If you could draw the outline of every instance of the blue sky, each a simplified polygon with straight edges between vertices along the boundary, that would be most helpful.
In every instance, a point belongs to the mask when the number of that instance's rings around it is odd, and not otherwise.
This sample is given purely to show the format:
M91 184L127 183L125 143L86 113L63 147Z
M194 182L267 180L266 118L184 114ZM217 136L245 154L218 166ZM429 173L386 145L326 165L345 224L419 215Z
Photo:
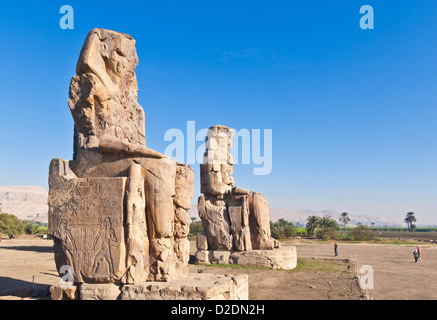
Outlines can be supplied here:
M148 146L163 153L169 143L163 139L165 132L173 127L186 132L187 121L195 121L197 130L220 123L238 129L273 129L272 173L262 176L253 175L254 164L235 165L234 176L237 185L266 194L270 207L297 209L327 209L359 214L385 215L401 221L408 211L415 211L419 224L437 224L437 124L437 1L317 1L303 1L130 1L125 3L106 1L49 1L34 3L3 3L0 9L0 28L2 35L0 94L0 186L19 185L37 185L47 188L48 164L53 157L72 159L73 121L67 104L69 82L73 75L81 47L89 30L98 27L129 33L137 41L139 101L146 113L146 133ZM374 7L375 30L362 30L359 26L361 5L370 5ZM62 30L59 25L61 5L70 4L74 10L74 30ZM196 181L194 203L199 195L199 167L195 164Z

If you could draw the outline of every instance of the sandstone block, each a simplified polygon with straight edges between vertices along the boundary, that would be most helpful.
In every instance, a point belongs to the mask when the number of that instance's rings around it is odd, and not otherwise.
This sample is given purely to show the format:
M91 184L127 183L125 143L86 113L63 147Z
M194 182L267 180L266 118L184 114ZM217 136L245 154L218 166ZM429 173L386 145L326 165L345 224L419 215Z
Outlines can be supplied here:
M200 251L195 252L196 264L207 264L211 263L222 264L234 264L250 266L259 266L267 268L276 269L290 270L295 268L297 264L297 258L296 247L291 246L289 247L285 247L273 250L262 250L240 251L218 251L214 250Z
M205 232L200 232L196 234L196 244L197 250L207 250L208 248L207 236Z
M126 178L72 178L68 180L67 176L62 184L55 181L50 181L49 202L49 232L54 235L54 241L55 259L58 270L65 265L71 266L74 272L75 283L80 283L86 280L96 282L113 282L119 280L125 271L124 253L125 249L123 223L124 197L126 182ZM54 170L60 166L51 166Z
M262 266L267 268L278 269L290 270L295 268L297 264L297 260L296 247L292 246L293 247L284 247L280 249L270 250L256 250L240 252L232 252L229 259L233 264L245 265Z
M209 251L205 250L199 250L195 252L195 263L198 264L210 264L209 257Z
M57 286L52 286L49 288L51 299L54 300L74 300L78 299L78 291L76 286L70 286L72 287L64 286L65 287Z
M223 250L210 250L209 253L209 260L211 263L220 264L229 264L231 251Z
M121 286L112 283L106 284L92 284L84 283L79 286L79 300L117 300L121 293Z

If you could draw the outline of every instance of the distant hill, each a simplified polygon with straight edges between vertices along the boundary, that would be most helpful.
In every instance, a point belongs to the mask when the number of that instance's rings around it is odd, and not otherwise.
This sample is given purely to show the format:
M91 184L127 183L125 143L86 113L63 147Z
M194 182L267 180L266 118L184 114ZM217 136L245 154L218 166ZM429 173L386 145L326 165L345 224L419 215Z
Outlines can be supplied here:
M44 188L37 186L11 186L9 187L0 187L0 203L2 204L3 212L15 215L20 219L37 221L47 223L48 219L48 208L47 201L48 193ZM297 210L278 208L270 208L270 220L274 222L281 218L285 220L290 221L296 224L305 225L307 217L311 215L322 216L327 215L332 217L338 222L342 212L330 210ZM376 226L405 227L402 221L396 221L390 218L383 216L361 215L356 215L349 213L351 220L348 226L353 226L359 223L370 226L373 222ZM199 217L196 204L192 204L192 208L189 211L189 216L199 221Z
M278 208L270 208L270 219L273 223L280 219L283 219L295 223L295 224L306 225L306 221L307 217L313 215L322 217L321 216L327 215L332 217L341 225L339 222L339 218L342 212L330 210L297 210ZM351 220L347 226L354 226L358 223L361 223L365 225L371 226L371 223L375 223L375 227L381 227L385 226L390 227L406 227L400 221L396 221L390 218L383 216L361 215L348 214ZM199 219L197 210L197 206L193 204L189 212L190 217Z
M36 221L46 223L48 222L48 207L47 203L48 193L44 188L37 186L10 186L8 187L0 187L0 202L2 205L3 212L15 215L18 219Z
M321 217L325 215L333 217L341 227L342 224L338 222L342 212L338 211L328 210L297 210L276 208L272 208L270 211L270 220L274 222L281 218L285 220L293 222L296 224L306 225L306 220L308 217L313 215ZM392 219L385 216L367 215L357 215L349 213L349 217L351 220L348 224L348 226L354 226L360 223L369 226L373 223L375 227L406 227L401 222Z

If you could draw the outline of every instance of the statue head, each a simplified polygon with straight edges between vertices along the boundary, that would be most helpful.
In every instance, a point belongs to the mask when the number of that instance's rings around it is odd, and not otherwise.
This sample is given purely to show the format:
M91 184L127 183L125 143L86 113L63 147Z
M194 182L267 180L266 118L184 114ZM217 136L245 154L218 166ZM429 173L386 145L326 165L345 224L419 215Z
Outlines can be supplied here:
M102 145L102 141L109 141L111 147L115 146L121 150L130 150L141 146L145 147L145 118L144 111L137 101L138 93L138 87L135 73L138 62L134 39L129 35L123 33L102 29L92 29L84 42L76 68L77 75L72 78L69 95L69 106L75 122L75 153L83 149L89 149L98 148Z
M136 79L135 72L138 61L135 45L135 40L129 35L122 33L109 30L95 28L90 31L83 45L77 65L76 70L77 74L88 73L92 73L96 75L111 92L116 89L112 86L119 84L126 85L133 86L137 93L138 89Z

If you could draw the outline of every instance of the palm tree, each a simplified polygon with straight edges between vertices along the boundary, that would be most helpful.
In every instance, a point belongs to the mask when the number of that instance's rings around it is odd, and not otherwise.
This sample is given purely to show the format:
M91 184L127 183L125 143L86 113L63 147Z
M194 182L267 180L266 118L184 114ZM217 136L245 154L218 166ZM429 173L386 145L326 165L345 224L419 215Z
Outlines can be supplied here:
M319 226L325 230L327 230L333 228L338 228L338 225L336 221L330 216L328 216L326 215L321 218L320 219Z
M316 228L319 226L320 218L317 216L309 216L306 220L307 222L306 227L308 234L310 234L314 237L316 232Z
M340 217L339 220L344 226L344 231L346 226L350 221L350 220L349 216L347 212L343 212Z
M404 221L407 225L408 229L408 231L412 231L413 229L413 223L417 221L414 215L414 212L408 212Z

